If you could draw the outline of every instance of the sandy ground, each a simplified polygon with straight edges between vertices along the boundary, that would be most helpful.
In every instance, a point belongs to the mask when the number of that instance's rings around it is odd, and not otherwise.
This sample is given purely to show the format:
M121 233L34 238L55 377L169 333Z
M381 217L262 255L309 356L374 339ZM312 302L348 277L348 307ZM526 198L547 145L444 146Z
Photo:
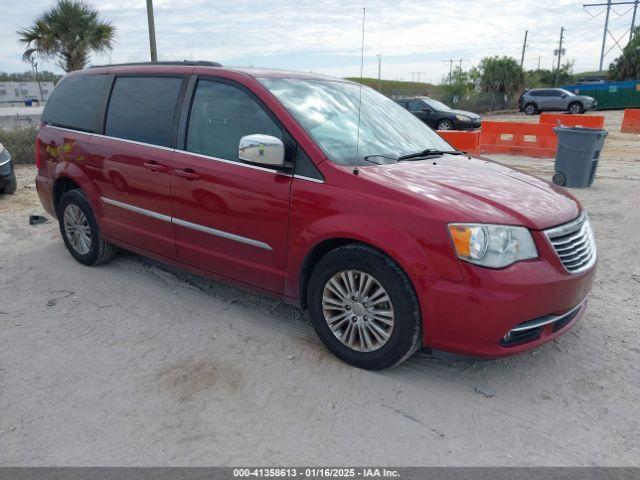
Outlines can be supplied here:
M532 352L494 362L423 351L401 367L381 373L362 371L344 364L325 351L301 311L278 302L170 268L131 254L124 254L108 265L90 269L75 262L65 250L54 222L29 227L28 213L44 213L32 188L34 168L19 168L19 194L0 198L0 465L51 465L175 465L302 464L483 465L610 465L640 465L640 339L639 326L640 256L636 251L640 222L640 136L619 134L620 112L607 112L607 126L612 130L594 187L574 192L588 209L597 235L600 257L599 271L586 316L565 336ZM552 161L500 156L499 160L550 179Z

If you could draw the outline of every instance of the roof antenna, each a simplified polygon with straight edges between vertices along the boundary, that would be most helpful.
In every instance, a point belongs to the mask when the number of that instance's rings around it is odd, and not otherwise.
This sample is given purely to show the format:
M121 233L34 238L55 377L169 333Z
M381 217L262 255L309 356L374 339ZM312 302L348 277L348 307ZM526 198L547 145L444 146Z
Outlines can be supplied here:
M355 165L354 167L353 174L358 175L359 173L358 163L359 155L359 145L360 129L361 113L362 97L363 75L364 49L365 21L366 12L366 8L363 7L362 12L362 31L361 54L360 83L359 95L358 116L357 128L356 151Z

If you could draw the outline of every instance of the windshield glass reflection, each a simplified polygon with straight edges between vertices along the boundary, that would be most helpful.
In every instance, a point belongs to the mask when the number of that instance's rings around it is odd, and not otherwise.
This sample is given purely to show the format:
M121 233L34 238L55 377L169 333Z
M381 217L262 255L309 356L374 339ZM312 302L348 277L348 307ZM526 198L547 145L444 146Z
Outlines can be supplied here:
M274 78L260 78L261 83L273 93L317 143L329 159L341 165L354 165L357 157L359 162L363 161L364 157L380 155L395 158L427 149L452 150L450 146L417 118L390 99L367 87L362 87L362 106L358 149L356 149L358 134L358 106L360 94L360 86L354 83L330 80Z

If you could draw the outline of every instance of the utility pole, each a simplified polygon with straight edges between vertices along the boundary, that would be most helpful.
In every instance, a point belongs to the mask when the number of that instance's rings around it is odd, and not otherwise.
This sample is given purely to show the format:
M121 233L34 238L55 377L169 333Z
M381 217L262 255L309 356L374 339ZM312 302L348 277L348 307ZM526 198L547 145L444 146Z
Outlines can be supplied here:
M459 66L461 71L462 69L462 63L466 60L461 58L460 59L456 59L450 58L450 59L441 61L444 63L449 63L450 67L449 74L449 84L453 83L452 82L453 62L455 61L459 62Z
M562 48L564 32L564 27L561 27L559 43L558 55L558 59L554 86L558 86L560 72L562 52Z
M633 5L633 12L631 26L630 40L632 39L633 33L633 29L635 25L635 21L638 4L640 3L638 0L615 2L608 0L604 3L588 4L583 4L583 8L594 7L599 7L606 6L606 11L605 20L599 65L599 70L602 71L604 59L607 34L612 34L609 30L609 25L610 11L612 6L621 5ZM612 36L616 44L621 48L619 44L619 39L617 40Z
M637 11L640 0L635 0L634 3L633 12L632 16L630 33L629 38L629 42L631 42L633 38L634 34L636 15Z
M541 57L539 54L538 59L538 66L537 70L539 71L541 67Z
M417 75L417 83L420 83L420 75L427 72L411 72L412 78L412 82L416 81L414 75Z
M378 91L381 92L381 64L382 56L381 54L377 54L378 60Z
M525 54L527 43L528 30L525 30L524 40L523 44L522 51L520 66L522 68L523 66Z
M150 53L152 62L157 62L157 53L156 46L155 29L153 7L152 0L146 0L147 9L148 25L149 33Z

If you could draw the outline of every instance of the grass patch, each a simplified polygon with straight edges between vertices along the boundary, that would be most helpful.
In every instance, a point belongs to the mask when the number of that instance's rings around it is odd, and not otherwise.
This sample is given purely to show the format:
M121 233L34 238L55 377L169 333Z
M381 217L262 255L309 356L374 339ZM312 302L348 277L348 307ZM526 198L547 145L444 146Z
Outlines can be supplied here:
M37 131L37 127L24 127L11 130L6 130L0 129L0 141L9 152L13 160L14 164L35 164L35 142Z

